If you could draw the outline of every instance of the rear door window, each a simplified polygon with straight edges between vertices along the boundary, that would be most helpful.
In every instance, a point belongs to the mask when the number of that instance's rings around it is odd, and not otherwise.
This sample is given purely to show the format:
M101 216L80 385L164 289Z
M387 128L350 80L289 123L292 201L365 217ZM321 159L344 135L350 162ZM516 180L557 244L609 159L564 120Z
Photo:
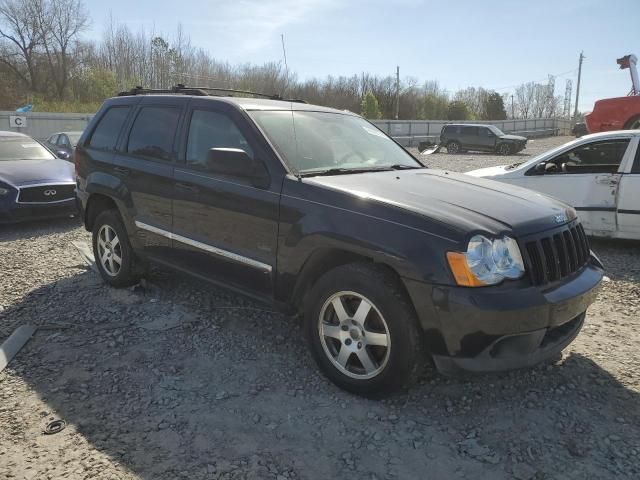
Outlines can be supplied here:
M105 113L99 121L90 138L88 146L96 149L111 150L115 149L119 134L126 118L129 112L129 106L123 106L121 107L112 107Z
M477 136L478 134L478 127L472 126L466 126L462 127L462 134L466 136Z
M149 158L170 161L173 157L173 145L180 115L180 109L176 107L154 106L150 106L141 108L132 126L126 151L132 154Z

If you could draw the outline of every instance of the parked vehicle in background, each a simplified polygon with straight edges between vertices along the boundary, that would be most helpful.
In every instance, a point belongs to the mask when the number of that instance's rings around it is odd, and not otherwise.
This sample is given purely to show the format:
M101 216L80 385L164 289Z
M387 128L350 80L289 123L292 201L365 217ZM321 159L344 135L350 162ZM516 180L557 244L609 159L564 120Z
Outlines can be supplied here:
M524 187L553 196L571 205L577 210L587 233L594 236L634 239L640 239L640 130L602 133L587 135L533 158L527 162L471 171L468 175L496 180Z
M415 378L425 346L440 370L488 371L529 366L557 354L575 338L584 322L586 308L593 302L604 271L591 251L574 209L560 202L522 189L448 172L429 170L371 123L352 113L291 101L221 96L226 92L178 86L166 92L135 89L105 102L81 138L75 152L79 197L87 230L91 231L97 267L106 282L117 287L134 284L149 260L237 290L293 314L303 313L305 333L315 360L327 377L343 388L361 394L388 392ZM564 269L548 273L539 249L556 235L569 235L574 240L558 253Z
M0 132L0 222L4 223L72 215L77 212L75 192L75 177L73 165L66 161L56 158L47 148L27 135L13 132Z
M83 131L70 131L68 132L59 132L52 135L47 139L47 145L54 153L59 158L67 160L71 159L75 147Z
M469 150L478 151L496 152L502 155L509 155L517 153L523 150L526 146L527 138L520 136L504 134L499 128L492 125L478 124L466 124L447 124L442 128L440 138L440 145L446 147L448 153L454 154Z
M585 119L589 133L594 133L619 130L624 129L640 129L640 81L637 71L637 59L635 55L627 55L616 60L621 69L629 69L632 86L630 91L627 96L599 100L595 102L593 111L585 115Z
M586 123L582 122L577 122L572 128L571 133L577 138L578 138L587 134L588 134Z

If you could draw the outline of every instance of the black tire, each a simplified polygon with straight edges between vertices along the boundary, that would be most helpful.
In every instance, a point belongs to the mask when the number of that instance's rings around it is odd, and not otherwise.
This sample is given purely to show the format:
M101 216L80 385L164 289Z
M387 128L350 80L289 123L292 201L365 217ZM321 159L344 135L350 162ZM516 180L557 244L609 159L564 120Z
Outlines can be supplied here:
M305 331L313 357L324 375L339 387L356 394L367 396L376 396L392 392L415 381L424 362L422 338L415 312L397 279L390 273L366 264L355 263L338 267L323 275L312 288L305 300ZM358 340L353 340L353 345L366 338L373 340L371 326L365 328L364 324L382 320L387 329L388 348L374 345L365 345L364 350L374 361L378 373L370 378L355 378L341 371L335 363L340 356L341 349L351 342L350 338L340 340L320 334L321 324L326 325L324 313L330 312L334 304L329 302L331 298L344 293L360 295L372 305L363 323L364 335ZM358 351L350 354L346 363L347 367L364 372L366 368L359 359L362 352ZM350 321L354 321L356 306L350 304L348 299L341 302ZM337 324L331 326L341 335L351 336L352 332ZM329 341L335 348L340 347L335 357L330 353ZM330 314L336 322L338 316L335 310Z
M504 156L508 155L512 155L513 149L511 145L507 143L502 143L497 146L497 153Z
M460 152L460 148L461 146L459 142L456 141L452 141L447 144L447 153L452 154L456 154Z
M136 284L140 278L140 273L137 269L135 254L129 242L127 232L122 221L119 213L115 210L105 210L98 215L93 223L92 238L93 251L96 265L101 276L105 282L114 287L124 287ZM113 265L117 263L114 259L114 255L121 259L120 265L116 272L109 273L107 269L110 265L105 266L101 260L101 248L99 242L108 227L117 235L118 243L114 247L110 247Z
M640 129L640 115L629 120L625 125L624 129L629 130L636 129Z

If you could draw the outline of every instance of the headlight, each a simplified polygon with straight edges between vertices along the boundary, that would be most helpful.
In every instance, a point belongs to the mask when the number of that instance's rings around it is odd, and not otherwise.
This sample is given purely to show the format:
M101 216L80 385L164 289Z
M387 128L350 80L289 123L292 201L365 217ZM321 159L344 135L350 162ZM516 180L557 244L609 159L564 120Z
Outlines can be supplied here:
M0 187L0 196L3 196L9 193L9 190L5 188Z
M482 235L476 235L468 242L467 252L447 252L447 258L457 284L463 286L476 286L493 285L499 283L505 279L518 279L524 274L524 266L521 254L516 240L507 236L495 239L490 239Z

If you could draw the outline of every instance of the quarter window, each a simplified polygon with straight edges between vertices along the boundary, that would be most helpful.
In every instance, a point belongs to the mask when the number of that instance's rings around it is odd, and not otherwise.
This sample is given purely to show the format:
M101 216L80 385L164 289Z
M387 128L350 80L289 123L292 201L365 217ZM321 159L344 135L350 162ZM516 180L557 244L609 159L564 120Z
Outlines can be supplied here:
M186 162L188 166L202 170L207 170L208 158L208 153L211 148L235 148L244 150L253 159L253 151L249 144L234 122L227 116L218 112L203 110L194 110L190 122L187 145Z
M100 149L109 150L115 149L118 137L124 122L128 114L130 106L124 107L112 107L102 116L91 136L89 143L89 147Z
M172 107L142 107L135 120L131 129L127 148L127 152L132 154L150 158L169 161L173 156L173 146L174 138L180 115L180 109Z

